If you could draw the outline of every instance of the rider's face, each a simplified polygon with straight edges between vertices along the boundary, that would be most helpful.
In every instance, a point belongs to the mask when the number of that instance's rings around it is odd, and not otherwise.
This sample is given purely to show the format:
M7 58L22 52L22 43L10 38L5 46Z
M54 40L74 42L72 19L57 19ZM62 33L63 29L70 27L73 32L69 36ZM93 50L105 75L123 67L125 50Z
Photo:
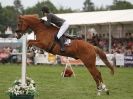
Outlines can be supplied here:
M43 16L47 16L47 13L46 13L42 11Z
M44 16L47 16L47 13L44 13Z

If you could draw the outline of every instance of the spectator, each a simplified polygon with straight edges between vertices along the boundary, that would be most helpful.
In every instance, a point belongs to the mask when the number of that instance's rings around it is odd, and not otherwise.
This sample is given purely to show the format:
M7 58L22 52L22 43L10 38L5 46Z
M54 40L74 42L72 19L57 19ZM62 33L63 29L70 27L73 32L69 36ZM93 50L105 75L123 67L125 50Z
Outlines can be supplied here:
M132 51L131 47L126 47L126 50L125 55L132 55Z

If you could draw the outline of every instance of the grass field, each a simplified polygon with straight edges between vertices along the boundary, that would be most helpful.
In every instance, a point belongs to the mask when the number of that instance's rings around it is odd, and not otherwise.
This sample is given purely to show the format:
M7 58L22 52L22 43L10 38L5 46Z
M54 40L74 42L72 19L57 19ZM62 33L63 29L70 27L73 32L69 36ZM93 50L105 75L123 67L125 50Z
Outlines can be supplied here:
M70 78L62 78L60 75L64 67L65 66L41 65L36 65L34 66L27 66L27 75L32 78L36 82L37 86L38 96L35 96L35 99L133 99L133 68L116 68L116 71L114 76L111 76L109 72L109 69L104 67L101 67L97 68L101 71L103 78L103 79L107 86L110 90L110 95L103 94L100 96L96 96L96 89L94 80L92 78L86 69L86 68L79 66L74 66L73 68L75 72L76 76L74 79L74 77ZM6 64L4 65L0 64L0 99L9 99L9 96L5 93L8 89L8 87L10 87L14 80L19 79L21 76L21 65L11 64Z

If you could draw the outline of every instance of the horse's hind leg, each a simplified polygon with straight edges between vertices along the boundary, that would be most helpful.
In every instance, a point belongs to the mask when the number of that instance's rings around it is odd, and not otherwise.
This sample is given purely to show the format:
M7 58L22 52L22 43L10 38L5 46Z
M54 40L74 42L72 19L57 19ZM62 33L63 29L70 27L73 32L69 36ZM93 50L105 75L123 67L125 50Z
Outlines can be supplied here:
M95 81L98 89L98 87L99 87L101 82L103 82L101 75L97 68L93 66L92 67L88 67L87 65L87 68ZM89 66L90 66L90 65L89 64Z
M109 93L108 88L107 90L105 83L104 85L100 71L94 66L89 66L91 65L87 66L87 68L91 74L96 83L97 87L97 95L100 95L102 91L105 91L108 95Z
M97 75L99 80L99 86L97 86L97 95L100 95L102 91L103 92L103 91L106 92L107 95L109 95L109 90L106 88L106 85L103 83L102 76L101 76L101 73L98 71L100 73ZM98 69L97 69L98 70Z
M101 91L102 91L106 90L107 91L106 87L104 83L103 85L103 82L102 77L100 71L96 68L95 61L96 63L96 58L95 54L90 56L90 55L89 53L88 57L83 58L82 56L82 60L88 70L92 76L96 83L98 92L97 95L100 95Z

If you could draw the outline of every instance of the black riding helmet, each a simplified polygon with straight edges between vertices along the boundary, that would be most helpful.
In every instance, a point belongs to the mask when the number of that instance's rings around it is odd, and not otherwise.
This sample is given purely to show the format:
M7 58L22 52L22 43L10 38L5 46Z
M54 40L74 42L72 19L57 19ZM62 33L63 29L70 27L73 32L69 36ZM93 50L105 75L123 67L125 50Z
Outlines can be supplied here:
M47 6L43 6L41 10L43 13L49 13L49 8Z

